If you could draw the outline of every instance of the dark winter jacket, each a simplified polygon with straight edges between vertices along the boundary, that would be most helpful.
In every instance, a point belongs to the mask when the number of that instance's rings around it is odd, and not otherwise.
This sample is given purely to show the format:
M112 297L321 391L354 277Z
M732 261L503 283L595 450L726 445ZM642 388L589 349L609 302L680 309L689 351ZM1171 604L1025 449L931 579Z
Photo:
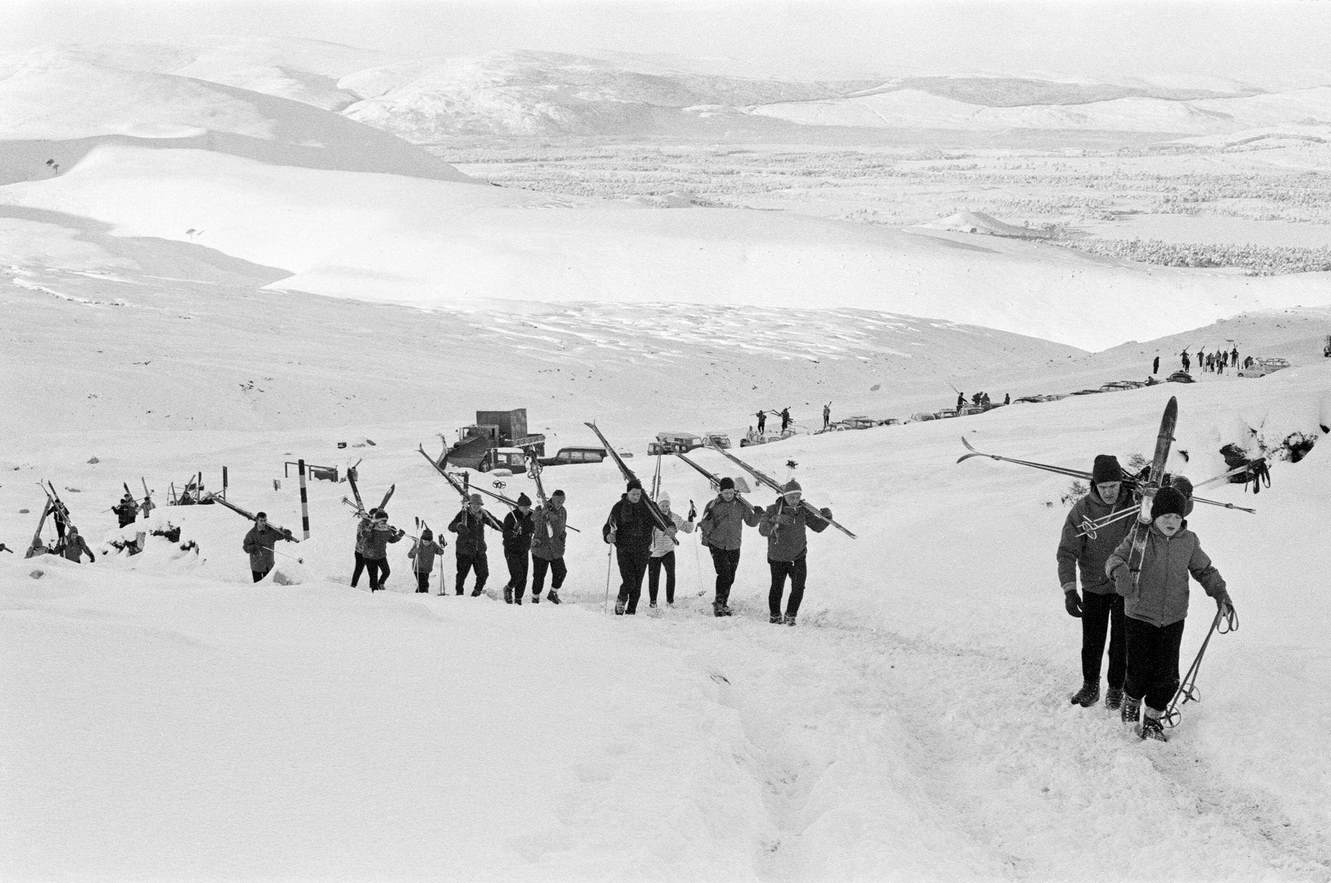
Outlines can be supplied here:
M533 510L535 530L530 551L534 557L546 560L554 560L564 558L566 539L567 511L562 507L545 506Z
M112 511L118 516L119 524L122 528L134 522L137 516L138 510L138 505L133 499L128 500L122 500L117 506L112 507Z
M255 572L266 572L274 566L274 555L272 548L277 542L288 538L285 533L268 524L261 531L256 524L244 537L243 544L243 550L249 555L251 570Z
M83 554L87 554L91 562L95 562L95 557L81 535L76 535L71 537L67 537L65 542L59 550L59 554L67 560L79 563Z
M465 506L449 525L448 529L458 535L455 551L459 557L469 557L485 554L487 547L484 533L486 526L494 527L494 518L483 508L474 516Z
M806 506L790 506L783 497L762 512L758 528L760 534L768 538L767 559L772 562L794 562L807 552L807 538L806 527L816 532L823 532L831 523L819 514L812 514Z
M722 550L734 550L741 547L742 529L745 524L753 527L759 524L762 513L737 494L729 503L719 495L707 503L698 525L702 541L707 546Z
M408 552L408 557L413 560L413 573L430 573L433 569L436 556L444 551L443 545L438 541L432 539L428 541L421 541L414 544Z
M603 536L607 542L612 542L618 549L646 553L650 549L655 522L652 518L645 495L635 504L629 501L626 493L612 508L603 529Z
M1132 545L1130 536L1125 538L1107 560L1105 572L1114 582L1118 593L1125 597L1124 610L1126 616L1160 627L1168 626L1186 618L1189 598L1188 577L1190 573L1211 597L1228 601L1226 583L1201 548L1196 534L1185 528L1168 538L1153 525L1148 530L1140 577L1135 585L1127 563Z
M505 554L526 554L531 547L535 528L532 511L523 516L517 509L513 509L506 516L503 522L503 546Z
M386 525L380 526L373 526L364 536L364 543L362 555L366 560L384 560L387 556L386 544L399 542L404 535L402 530Z
M1065 520L1056 554L1058 579L1065 592L1076 587L1076 577L1079 569L1083 591L1101 595L1113 594L1115 584L1105 575L1105 562L1132 528L1136 518L1129 517L1097 530L1095 537L1076 535L1082 528L1084 522L1097 520L1104 516L1132 505L1132 490L1124 483L1116 500L1111 503L1104 502L1094 488L1073 505Z

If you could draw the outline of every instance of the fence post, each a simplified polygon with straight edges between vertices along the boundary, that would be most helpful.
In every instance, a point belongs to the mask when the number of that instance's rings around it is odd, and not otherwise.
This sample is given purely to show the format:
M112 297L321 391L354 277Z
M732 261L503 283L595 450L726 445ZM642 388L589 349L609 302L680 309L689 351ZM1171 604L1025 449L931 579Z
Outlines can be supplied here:
M298 459L299 484L300 498L302 514L302 521L303 539L308 540L310 535L308 510L306 466L304 459Z

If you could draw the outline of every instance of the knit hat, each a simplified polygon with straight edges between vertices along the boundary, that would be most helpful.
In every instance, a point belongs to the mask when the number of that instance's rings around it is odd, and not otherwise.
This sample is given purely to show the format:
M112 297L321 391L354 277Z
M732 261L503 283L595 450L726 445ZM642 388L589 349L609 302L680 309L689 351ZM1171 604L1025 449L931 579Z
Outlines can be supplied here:
M787 493L798 492L802 493L802 487L796 480L792 478L784 485L782 491L783 495Z
M1171 476L1171 486L1179 491L1184 495L1186 502L1184 514L1186 516L1190 515L1194 507L1193 493L1194 487L1191 481L1184 476L1180 475Z
M1164 514L1175 514L1181 517L1185 515L1187 500L1180 491L1172 487L1165 487L1157 491L1153 500L1150 513L1152 520Z
M557 489L551 494L551 498L558 497L562 499L566 496L564 491L561 489Z
M660 505L668 506L671 501L670 494L666 491L662 491L657 498L657 503Z
M473 493L470 496L468 501L471 503L482 504L483 502L482 498L480 494Z
M430 540L434 537L432 531L428 528L423 528L419 537L423 540Z
M266 519L267 517L266 513L262 511L258 511L255 516L256 519L261 518Z
M634 490L642 490L643 487L640 481L635 478L628 481L626 489L626 492Z
M388 521L388 513L384 510L380 509L375 516L376 521L382 520L383 521Z
M735 490L735 483L732 477L727 476L720 479L719 488L720 491L729 490Z
M1112 455L1103 454L1095 456L1092 472L1092 482L1097 484L1108 482L1121 482L1123 478L1123 473L1117 458Z
M529 496L524 493L520 493L516 501L517 505L530 507L533 504Z

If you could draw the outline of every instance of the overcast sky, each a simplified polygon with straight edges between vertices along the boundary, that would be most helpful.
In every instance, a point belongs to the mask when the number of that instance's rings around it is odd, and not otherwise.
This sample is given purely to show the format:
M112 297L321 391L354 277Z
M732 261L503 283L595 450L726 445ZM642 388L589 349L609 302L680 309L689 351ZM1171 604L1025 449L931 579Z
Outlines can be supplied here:
M1250 2L1024 2L1020 0L878 0L872 3L837 0L714 0L707 2L576 2L569 0L526 2L390 2L386 0L304 0L300 2L231 2L219 0L0 0L0 47L21 50L50 43L137 40L183 40L197 34L255 34L318 39L415 56L520 48L568 51L615 50L711 58L716 69L762 74L854 77L926 72L1044 73L1096 77L1168 74L1226 78L1266 85L1331 84L1331 2L1327 0L1254 0Z

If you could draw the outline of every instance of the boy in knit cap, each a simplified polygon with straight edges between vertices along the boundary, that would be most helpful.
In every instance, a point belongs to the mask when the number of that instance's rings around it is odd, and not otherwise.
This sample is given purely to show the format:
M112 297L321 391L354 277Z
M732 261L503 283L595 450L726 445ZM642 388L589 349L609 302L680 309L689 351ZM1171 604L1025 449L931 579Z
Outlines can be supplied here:
M731 615L728 600L739 564L743 525L757 526L762 513L737 494L734 480L728 476L720 479L718 496L707 503L698 525L702 542L711 552L716 573L714 614L718 617Z
M552 574L552 580L548 598L551 603L560 604L559 591L568 572L564 561L567 527L567 514L564 507L565 492L557 489L550 497L546 506L538 506L533 512L534 531L531 548L532 564L532 603L539 603L547 570Z
M1131 529L1133 519L1125 518L1079 537L1086 524L1133 505L1132 491L1126 483L1117 458L1102 453L1094 458L1090 491L1073 506L1065 520L1056 554L1058 577L1064 592L1065 608L1069 615L1081 619L1081 666L1083 685L1071 698L1071 704L1089 707L1096 703L1100 694L1100 674L1107 634L1109 638L1106 707L1117 710L1122 704L1126 662L1125 626L1123 620L1123 598L1115 592L1113 581L1105 575L1105 562ZM1078 596L1076 579L1079 570L1083 595Z
M508 513L503 522L503 547L510 578L504 589L505 602L522 605L529 568L529 553L535 528L531 510L532 500L523 492L516 500L517 507Z
M408 557L413 560L413 568L417 578L418 587L416 593L428 593L430 586L429 582L436 556L443 553L445 542L441 536L437 542L431 530L427 527L421 530L420 537L408 552Z
M794 627L804 591L806 578L807 528L817 533L826 530L833 516L829 508L821 508L816 516L801 505L802 487L792 478L783 488L781 497L762 513L758 527L759 533L768 538L768 561L771 574L771 587L769 593L769 623ZM791 590L783 620L781 605L787 575L791 581Z
M1222 616L1233 610L1224 580L1201 548L1197 536L1185 527L1187 499L1175 487L1163 487L1155 494L1150 511L1151 520L1139 573L1131 573L1128 562L1133 544L1129 535L1109 557L1104 570L1114 582L1117 593L1124 598L1127 652L1127 674L1121 715L1124 722L1136 724L1141 703L1145 700L1145 712L1137 732L1140 738L1166 741L1161 719L1178 686L1179 649L1188 607L1190 573L1215 601Z

